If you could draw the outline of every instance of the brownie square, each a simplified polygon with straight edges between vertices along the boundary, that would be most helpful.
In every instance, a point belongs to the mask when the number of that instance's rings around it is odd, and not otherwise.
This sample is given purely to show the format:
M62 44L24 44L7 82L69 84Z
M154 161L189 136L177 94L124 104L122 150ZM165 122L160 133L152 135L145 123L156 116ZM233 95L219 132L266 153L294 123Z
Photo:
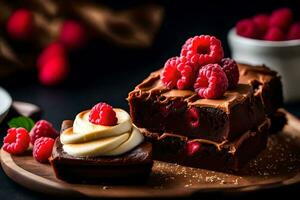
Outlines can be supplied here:
M119 156L101 157L75 157L70 155L63 151L62 144L59 137L55 142L55 143L50 161L56 175L56 177L65 181L75 183L85 182L92 183L106 182L113 183L137 183L145 181L151 172L153 164L152 155L152 144L148 142L144 142L140 145L131 151ZM73 123L70 119L62 122L61 132L67 128L71 127Z
M240 78L239 85L234 89L226 91L222 98L218 99L201 99L196 93L191 90L185 90L169 89L164 86L160 79L160 70L151 73L143 82L136 86L134 90L129 93L128 98L131 116L133 121L138 127L147 129L152 132L167 132L186 136L190 138L196 138L205 139L217 142L221 142L226 140L231 141L239 137L245 132L249 130L254 129L265 120L266 115L272 120L278 118L277 110L283 105L282 88L281 80L277 73L264 66L253 66L242 64L238 64L240 73ZM187 112L192 108L198 112L200 125L197 127L190 126L190 120L186 118ZM284 118L283 114L280 119ZM278 130L278 126L277 128L272 130Z
M257 156L262 150L266 148L268 135L269 134L270 120L267 119L254 129L247 131L238 138L231 142L227 141L227 142L218 143L201 139L196 141L200 143L199 150L192 154L188 153L187 143L193 140L185 136L169 133L155 133L143 128L140 129L147 139L149 141L153 144L153 155L154 159L167 162L171 162L187 166L227 172L237 172L249 161Z

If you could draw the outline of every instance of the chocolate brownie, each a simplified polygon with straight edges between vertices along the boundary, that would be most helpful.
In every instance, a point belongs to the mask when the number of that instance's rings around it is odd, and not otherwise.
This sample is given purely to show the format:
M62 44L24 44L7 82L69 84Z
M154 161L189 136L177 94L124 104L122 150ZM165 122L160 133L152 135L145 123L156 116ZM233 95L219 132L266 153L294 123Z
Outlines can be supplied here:
M235 89L226 91L222 99L202 99L194 92L190 90L178 90L174 89L170 90L163 85L160 79L160 70L153 73L133 90L128 96L128 100L130 108L130 113L134 123L139 127L146 128L150 131L155 132L169 132L194 138L200 138L220 142L226 140L232 140L238 137L246 131L255 128L264 120L266 115L272 120L279 120L282 122L286 121L283 112L279 116L277 111L283 104L282 86L280 76L275 72L264 66L253 66L242 64L238 64L240 73L240 79L238 87ZM186 113L190 108L195 108L199 114L199 120L201 125L195 128L190 126L190 121L186 117ZM280 130L285 123L281 123L281 126L277 126L271 130Z
M133 150L120 156L100 157L74 157L64 152L59 138L57 138L54 145L52 155L50 159L50 162L53 168L57 178L74 183L84 182L95 183L101 182L118 183L134 183L146 181L150 173L153 165L152 154L152 144L148 142L144 142ZM71 127L73 123L70 119L62 122L61 132L67 128Z
M164 86L160 79L160 71L156 71L135 88L135 90L129 93L128 99L130 108L130 112L133 122L139 127L146 128L150 131L157 132L171 132L176 134L183 135L193 138L198 138L221 142L225 140L232 140L238 137L249 129L254 129L265 120L265 115L263 105L260 99L254 97L254 91L252 86L248 84L239 84L235 89L226 91L221 99L201 99L196 92L189 90L178 90L174 89L170 90ZM196 109L199 114L199 118L200 126L194 127L190 125L191 121L186 116L190 109Z
M140 130L153 145L153 157L155 159L167 162L172 162L188 166L212 169L220 171L233 172L238 171L243 165L256 156L266 147L270 124L270 120L268 118L256 128L245 132L238 138L231 142L227 141L219 143L203 139L190 139L185 136L169 133L160 133L150 132L149 130L142 128ZM187 144L190 141L196 141L200 143L200 147L194 154L190 155L188 151Z

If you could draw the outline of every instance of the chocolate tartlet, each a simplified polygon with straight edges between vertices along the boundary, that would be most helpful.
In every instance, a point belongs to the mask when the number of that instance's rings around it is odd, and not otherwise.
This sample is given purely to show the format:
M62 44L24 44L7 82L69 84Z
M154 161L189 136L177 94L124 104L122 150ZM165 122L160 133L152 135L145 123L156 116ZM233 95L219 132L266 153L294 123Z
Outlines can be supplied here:
M240 79L238 86L234 89L226 91L221 99L203 99L198 96L196 92L189 90L168 89L161 81L160 76L161 70L154 72L133 90L129 93L128 100L130 108L130 113L133 121L141 130L149 141L153 142L154 146L154 159L177 163L196 167L200 167L218 170L237 170L252 158L265 148L270 127L270 123L273 130L281 130L285 122L285 116L278 109L283 105L282 88L280 77L273 71L266 67L262 66L255 67L239 63ZM200 141L200 150L194 156L188 156L187 147L187 141L192 141L194 140ZM198 113L199 119L188 118L187 113L192 109ZM198 120L200 126L192 126L194 120ZM281 123L272 125L271 120L283 122ZM211 148L218 146L223 148ZM165 145L168 140L169 145ZM175 149L174 153L171 149Z
M126 184L142 182L146 180L150 173L153 165L152 154L152 145L148 142L144 142L132 150L120 156L100 157L79 157L70 155L64 152L60 138L57 138L54 145L52 155L50 162L53 168L57 178L61 179L68 182L75 183L85 182L92 183L106 182L113 183L126 183ZM61 132L73 125L73 120L65 120L62 124Z

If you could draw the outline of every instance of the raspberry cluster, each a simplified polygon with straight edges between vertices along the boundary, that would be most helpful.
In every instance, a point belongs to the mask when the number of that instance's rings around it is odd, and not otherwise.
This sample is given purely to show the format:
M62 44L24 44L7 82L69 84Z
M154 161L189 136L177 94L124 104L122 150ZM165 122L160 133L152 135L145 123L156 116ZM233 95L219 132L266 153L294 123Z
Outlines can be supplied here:
M3 140L3 149L7 152L14 155L19 155L24 153L29 147L31 142L33 149L32 153L34 158L39 162L44 163L48 162L48 159L51 155L54 142L56 138L59 134L54 128L51 123L45 120L41 120L37 122L29 132L24 128L21 127L17 128L11 128L7 130L7 134Z
M180 57L173 57L167 60L161 73L161 81L168 89L177 89L181 90L186 89L190 89L196 91L201 98L209 98L213 99L222 97L224 93L228 88L231 89L237 86L239 78L239 73L237 65L235 61L229 58L224 58L224 53L221 42L216 37L207 35L200 35L188 39L182 47ZM191 111L188 116L193 116L193 112Z
M293 13L291 9L287 8L282 8L275 10L269 15L264 14L260 14L256 15L250 19L243 19L237 22L236 27L236 32L238 35L250 38L257 39L272 41L292 40L296 39L300 39L300 22L294 22L293 17Z

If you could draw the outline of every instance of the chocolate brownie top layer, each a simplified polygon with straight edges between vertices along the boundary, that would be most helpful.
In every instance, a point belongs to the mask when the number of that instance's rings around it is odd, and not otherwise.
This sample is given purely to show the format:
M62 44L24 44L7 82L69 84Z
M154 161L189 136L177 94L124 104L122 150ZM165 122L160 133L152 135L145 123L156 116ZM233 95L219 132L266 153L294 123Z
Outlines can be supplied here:
M169 89L164 85L160 79L160 74L161 70L156 71L150 74L150 76L144 80L141 84L137 85L133 91L129 93L128 99L136 97L146 99L157 95L157 100L161 102L167 102L179 98L184 99L188 104L188 106L207 107L212 107L221 109L228 114L230 112L230 108L236 104L244 102L247 98L255 93L255 95L261 95L262 91L261 91L264 86L274 79L279 81L280 86L277 93L279 103L282 102L282 98L281 85L280 78L275 71L273 71L266 67L262 66L252 66L244 64L238 64L240 73L240 80L238 85L235 89L231 90L227 90L224 94L222 98L218 99L203 99L199 97L197 93L191 90L185 90ZM276 109L279 107L277 105Z

